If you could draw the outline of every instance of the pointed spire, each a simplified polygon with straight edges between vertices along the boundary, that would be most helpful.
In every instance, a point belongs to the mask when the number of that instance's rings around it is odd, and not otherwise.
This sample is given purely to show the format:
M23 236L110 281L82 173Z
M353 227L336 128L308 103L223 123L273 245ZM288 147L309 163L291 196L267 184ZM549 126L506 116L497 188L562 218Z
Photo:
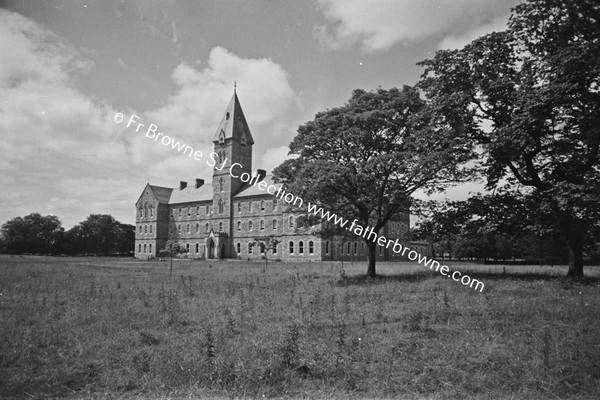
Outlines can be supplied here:
M254 142L249 128L240 104L236 91L237 82L234 82L234 92L229 104L226 109L223 117L217 129L213 138L213 142L221 142L229 139L233 139L245 144L252 145Z

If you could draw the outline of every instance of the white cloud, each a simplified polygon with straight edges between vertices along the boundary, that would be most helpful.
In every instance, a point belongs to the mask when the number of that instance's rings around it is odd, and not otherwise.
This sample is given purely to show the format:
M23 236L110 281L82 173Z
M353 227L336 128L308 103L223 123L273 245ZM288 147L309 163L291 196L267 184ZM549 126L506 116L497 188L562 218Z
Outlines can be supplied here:
M440 42L439 47L441 49L453 50L462 48L477 38L489 33L502 31L506 29L510 14L506 14L498 17L489 23L481 26L477 26L471 30L458 35L454 35L446 37Z
M517 0L428 0L424 1L404 0L318 0L319 6L329 23L315 27L315 35L325 45L334 49L360 44L368 51L384 50L398 43L415 42L426 38L440 35L459 36L478 27L484 26L501 15L506 15L512 5L516 4Z
M291 157L288 154L289 150L289 146L281 146L268 149L265 153L264 156L257 160L257 168L266 170L268 174L272 174L273 169L280 165L280 164Z
M176 187L178 180L190 180L196 177L210 178L212 173L206 164L207 153L212 150L212 136L233 92L233 81L238 80L238 91L246 116L256 138L267 146L276 146L277 132L289 131L287 114L296 104L297 98L282 67L269 59L243 59L220 47L213 48L204 68L198 69L182 63L171 74L179 88L163 107L146 112L133 110L118 110L128 117L131 112L140 116L140 123L157 123L163 131L204 152L206 158L201 162L193 160L145 137L143 133L114 122L115 108L102 99L93 98L80 90L75 83L89 71L91 63L79 52L61 42L60 38L29 19L18 14L0 10L0 52L3 56L0 65L0 131L2 135L0 146L0 182L11 186L1 194L0 224L11 218L35 212L58 215L67 228L82 220L91 213L108 213L125 222L133 223L134 214L133 205L148 178L153 183Z
M221 47L216 47L211 50L205 68L196 68L184 63L177 66L173 72L172 78L179 88L175 94L170 97L164 106L146 113L145 120L159 126L159 131L173 136L203 152L204 158L201 162L190 160L157 143L147 139L143 142L137 141L135 146L140 146L136 153L161 160L149 171L150 175L164 178L178 176L176 171L189 171L191 175L210 179L211 171L206 164L207 155L213 148L212 140L218 125L233 94L233 84L237 81L237 93L250 128L255 140L254 153L254 167L269 166L273 163L260 162L274 154L270 147L291 140L291 136L281 134L281 132L290 132L291 125L289 116L298 104L298 95L291 87L287 73L280 65L269 59L243 59Z

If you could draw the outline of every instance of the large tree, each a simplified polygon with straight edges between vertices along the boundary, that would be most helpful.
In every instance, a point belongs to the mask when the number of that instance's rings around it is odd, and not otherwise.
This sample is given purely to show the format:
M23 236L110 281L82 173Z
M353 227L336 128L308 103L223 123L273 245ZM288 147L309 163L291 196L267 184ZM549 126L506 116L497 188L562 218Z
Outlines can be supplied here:
M8 253L17 254L29 253L54 254L61 252L61 245L64 229L58 217L52 215L44 216L38 213L33 213L23 217L17 217L10 220L3 224L1 230L1 235L5 246L4 251Z
M379 89L373 91L355 90L347 104L317 114L314 120L299 127L298 134L290 145L290 154L295 156L275 169L275 178L286 186L290 192L350 221L357 219L361 226L370 227L377 233L391 219L403 212L410 212L411 196L416 190L426 188L437 189L460 178L462 170L456 166L471 156L469 145L454 137L450 130L429 124L427 119L422 116L425 104L416 89L405 86L401 89L393 88L389 90ZM376 242L366 239L369 256L367 274L372 277L376 276Z
M542 202L540 206L553 216L554 225L564 237L569 247L569 276L583 276L583 245L591 227L597 222L600 202L600 5L597 0L528 0L514 7L507 30L483 36L461 49L438 51L433 59L420 62L426 69L419 85L426 93L435 116L433 122L447 124L459 137L471 139L484 156L489 188L495 186L505 178L509 184L531 187Z
M66 244L69 253L76 254L86 254L103 255L119 253L124 254L130 253L134 247L135 237L135 227L131 225L121 223L110 215L95 214L91 214L83 221L69 230L66 235Z

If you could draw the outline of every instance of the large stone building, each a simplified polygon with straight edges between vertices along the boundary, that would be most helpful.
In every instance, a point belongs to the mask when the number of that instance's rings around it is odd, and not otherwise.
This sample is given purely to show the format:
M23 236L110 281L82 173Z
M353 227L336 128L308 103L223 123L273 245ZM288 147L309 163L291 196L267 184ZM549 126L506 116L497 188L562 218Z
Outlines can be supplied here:
M330 239L326 240L312 234L318 227L307 228L298 226L296 221L303 212L282 199L265 191L263 187L282 187L273 183L263 170L252 171L252 150L254 141L235 91L213 138L215 164L211 184L199 178L192 182L180 182L179 188L168 188L147 184L136 204L136 230L135 253L137 258L145 259L156 257L169 241L178 243L184 250L183 256L191 258L230 258L255 259L264 257L264 251L270 259L292 260L366 260L368 252L364 239L357 236L355 240ZM385 237L399 240L403 244L409 227L409 214L403 214L396 220L388 223L379 233ZM379 247L377 254L379 260L402 259L397 254L386 248ZM254 181L244 182L240 177L244 174L256 177ZM273 237L278 243L270 248L263 243ZM232 166L237 167L235 175L229 172Z

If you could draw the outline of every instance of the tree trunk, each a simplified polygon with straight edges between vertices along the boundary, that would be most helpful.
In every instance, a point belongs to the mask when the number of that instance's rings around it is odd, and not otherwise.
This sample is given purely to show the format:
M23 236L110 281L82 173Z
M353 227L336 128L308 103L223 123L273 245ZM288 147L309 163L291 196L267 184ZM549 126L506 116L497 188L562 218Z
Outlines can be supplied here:
M560 228L561 232L566 240L569 251L569 268L567 276L571 278L583 277L583 249L586 227L583 221L577 221L576 219L569 216L562 217Z
M583 277L583 234L576 232L572 232L567 239L567 243L569 250L569 268L567 276L572 278L579 277Z
M368 265L367 276L371 278L375 278L376 276L376 253L377 247L376 243L370 240L367 241L368 255Z

